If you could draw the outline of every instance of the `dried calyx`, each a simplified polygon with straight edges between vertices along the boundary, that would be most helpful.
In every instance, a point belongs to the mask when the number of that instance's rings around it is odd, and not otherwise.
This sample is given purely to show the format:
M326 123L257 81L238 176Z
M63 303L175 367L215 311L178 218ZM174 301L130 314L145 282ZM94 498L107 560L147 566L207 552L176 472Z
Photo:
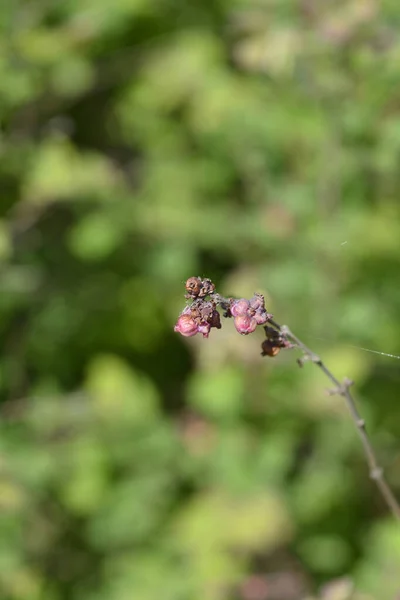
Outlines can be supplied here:
M263 325L266 337L262 344L262 356L276 356L281 348L288 348L293 346L278 330L265 324L271 323L273 316L267 312L263 294L256 293L251 299L243 299L225 298L215 291L215 286L209 278L191 277L185 283L186 292L185 298L191 301L182 311L174 328L175 331L186 337L190 337L200 333L207 338L212 328L221 329L221 319L217 307L221 307L223 311L223 317L233 319L236 330L242 335L247 335L255 331L258 326Z

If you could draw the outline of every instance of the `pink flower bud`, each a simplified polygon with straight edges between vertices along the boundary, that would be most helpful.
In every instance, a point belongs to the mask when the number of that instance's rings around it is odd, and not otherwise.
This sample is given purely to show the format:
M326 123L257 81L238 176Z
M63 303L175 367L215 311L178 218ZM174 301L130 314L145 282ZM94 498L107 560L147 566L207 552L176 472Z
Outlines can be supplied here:
M202 334L204 338L208 338L211 327L211 324L207 322L202 322L197 328L198 332Z
M183 314L179 317L173 331L177 332L186 337L190 337L196 335L199 329L197 325L190 315Z
M248 300L244 299L239 299L241 300L233 300L231 303L230 307L230 311L233 317L245 316L249 313L248 312L250 305Z
M268 314L266 311L262 309L259 309L255 311L254 317L256 320L258 325L260 325L265 324L268 320L269 315Z
M237 330L240 334L245 335L251 333L255 330L257 326L257 322L254 317L244 316L238 316L234 318L234 323Z

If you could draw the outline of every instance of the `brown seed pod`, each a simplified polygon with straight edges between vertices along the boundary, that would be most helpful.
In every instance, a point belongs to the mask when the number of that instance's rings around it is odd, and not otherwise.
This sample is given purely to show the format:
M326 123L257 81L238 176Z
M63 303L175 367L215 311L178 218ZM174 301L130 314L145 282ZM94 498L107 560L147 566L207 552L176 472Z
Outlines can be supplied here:
M262 342L262 351L261 355L263 356L267 356L274 357L279 353L281 349L279 346L275 345L273 341L269 339L267 339Z
M212 314L211 319L209 320L211 327L214 327L218 329L221 329L221 323L220 316L217 310L214 310Z
M191 277L186 281L185 286L187 293L186 297L189 298L197 298L199 295L202 288L202 283L203 283L200 277Z

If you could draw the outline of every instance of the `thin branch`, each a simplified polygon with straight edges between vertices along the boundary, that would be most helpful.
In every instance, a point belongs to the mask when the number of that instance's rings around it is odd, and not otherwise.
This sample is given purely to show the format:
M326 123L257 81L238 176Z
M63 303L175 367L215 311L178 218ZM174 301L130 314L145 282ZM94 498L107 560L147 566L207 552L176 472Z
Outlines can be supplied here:
M192 301L182 311L174 328L175 331L186 337L190 337L199 333L208 338L211 328L221 329L220 316L216 308L221 307L224 311L222 317L233 318L236 330L244 336L255 331L258 325L263 325L266 337L261 346L262 350L262 356L276 356L281 349L297 348L304 354L297 362L302 367L305 361L310 361L317 365L329 380L333 383L334 387L329 393L341 395L345 400L353 421L360 437L369 468L370 477L374 480L384 499L396 519L400 520L400 506L386 480L382 468L379 464L374 450L367 433L365 423L358 411L354 400L350 392L350 386L354 383L347 378L341 383L314 352L310 349L285 325L281 326L273 319L273 315L268 313L265 306L265 300L263 294L255 293L251 300L243 299L225 298L216 292L214 283L209 278L191 277L185 283L186 293L185 298Z
M400 506L385 478L383 470L379 464L373 447L366 431L365 422L360 415L350 391L350 386L354 383L347 378L341 383L326 366L318 355L311 350L285 325L281 326L273 320L269 322L289 341L293 342L295 346L303 352L303 358L298 360L300 367L307 359L318 366L335 387L329 393L341 395L345 400L353 421L356 427L360 437L369 467L369 472L370 476L375 482L388 506L396 518L400 521Z

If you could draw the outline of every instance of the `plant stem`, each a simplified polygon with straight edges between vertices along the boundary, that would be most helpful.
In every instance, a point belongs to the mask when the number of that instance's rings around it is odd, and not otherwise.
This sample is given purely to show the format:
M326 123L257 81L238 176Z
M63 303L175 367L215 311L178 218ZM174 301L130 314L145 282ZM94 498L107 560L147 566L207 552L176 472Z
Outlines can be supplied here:
M303 352L303 358L298 360L300 367L306 359L310 361L318 366L335 387L329 393L341 395L345 400L351 416L359 434L367 461L369 468L370 477L374 480L388 506L396 519L400 520L400 506L385 478L383 470L379 464L373 447L366 431L365 422L360 415L349 389L353 382L346 378L342 384L338 380L326 366L318 355L311 350L296 336L291 331L286 325L280 325L273 320L270 320L270 324L274 326L287 340L292 342Z

